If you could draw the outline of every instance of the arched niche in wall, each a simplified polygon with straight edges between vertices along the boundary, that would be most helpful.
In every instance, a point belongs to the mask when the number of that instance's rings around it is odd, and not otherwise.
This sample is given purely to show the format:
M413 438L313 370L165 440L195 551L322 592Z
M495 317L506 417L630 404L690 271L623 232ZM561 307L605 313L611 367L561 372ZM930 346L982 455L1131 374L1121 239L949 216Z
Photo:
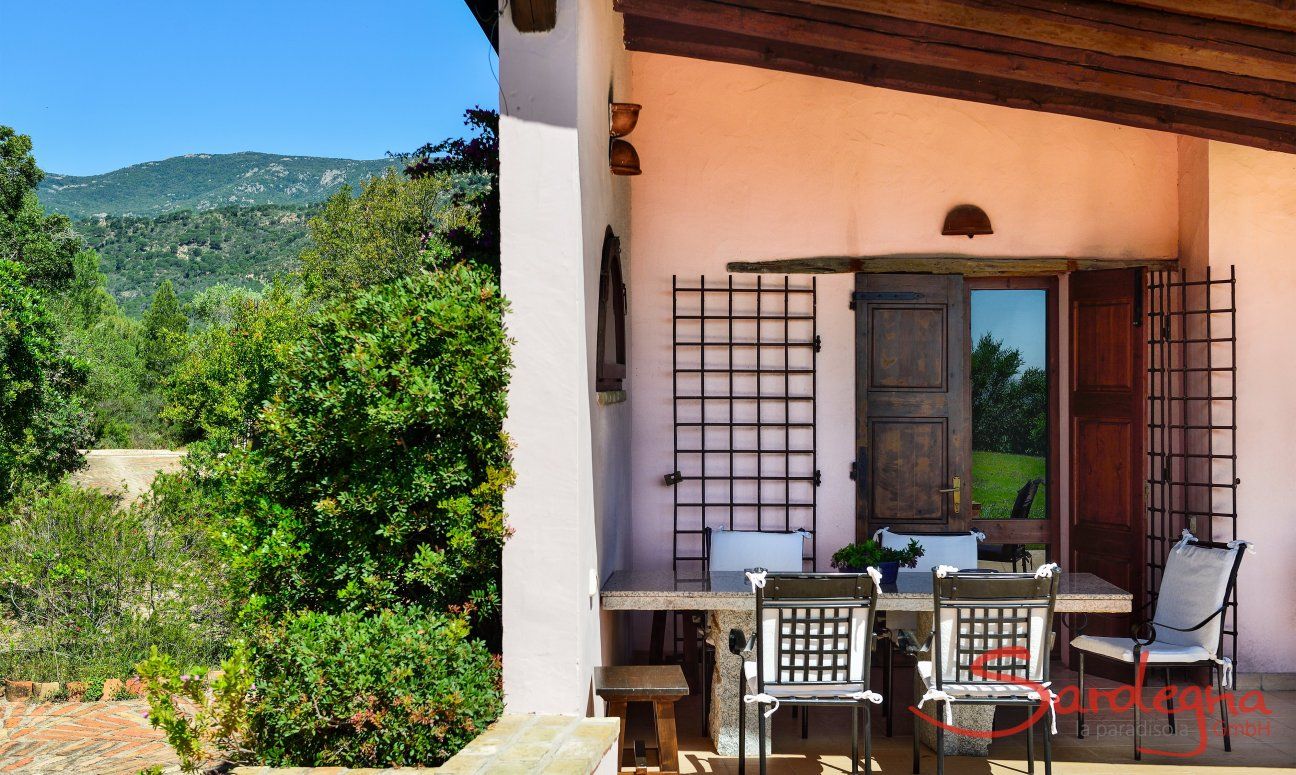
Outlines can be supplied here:
M596 350L596 389L600 394L623 391L626 371L626 289L622 267L620 241L609 226L606 230L602 251L599 287ZM609 403L601 396L600 403ZM623 400L624 396L620 395L617 400Z

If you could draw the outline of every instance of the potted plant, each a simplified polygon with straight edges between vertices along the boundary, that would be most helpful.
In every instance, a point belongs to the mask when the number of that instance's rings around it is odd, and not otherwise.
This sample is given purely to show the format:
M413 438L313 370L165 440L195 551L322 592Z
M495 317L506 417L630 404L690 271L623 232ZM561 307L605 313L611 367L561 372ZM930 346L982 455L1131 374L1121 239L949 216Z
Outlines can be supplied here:
M840 549L833 555L831 563L833 567L844 572L862 573L870 566L880 569L883 584L895 584L900 566L911 568L916 566L918 560L925 552L916 539L911 539L905 549L896 549L884 547L871 538L859 543L852 543Z

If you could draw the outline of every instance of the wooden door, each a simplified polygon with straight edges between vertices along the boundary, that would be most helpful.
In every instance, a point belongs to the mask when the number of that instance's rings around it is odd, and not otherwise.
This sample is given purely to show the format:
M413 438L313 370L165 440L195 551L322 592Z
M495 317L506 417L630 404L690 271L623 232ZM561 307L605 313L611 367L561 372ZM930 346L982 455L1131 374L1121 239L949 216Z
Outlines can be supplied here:
M1093 573L1134 594L1135 610L1141 605L1144 537L1144 341L1142 325L1142 272L1138 269L1089 271L1070 275L1070 405L1071 409L1069 554L1067 570ZM1094 617L1086 631L1091 634L1128 635L1129 616Z
M911 275L858 273L854 301L856 318L857 398L857 537L864 538L885 525L908 531L966 530L970 522L971 425L967 301L962 275ZM957 499L953 485L958 478Z

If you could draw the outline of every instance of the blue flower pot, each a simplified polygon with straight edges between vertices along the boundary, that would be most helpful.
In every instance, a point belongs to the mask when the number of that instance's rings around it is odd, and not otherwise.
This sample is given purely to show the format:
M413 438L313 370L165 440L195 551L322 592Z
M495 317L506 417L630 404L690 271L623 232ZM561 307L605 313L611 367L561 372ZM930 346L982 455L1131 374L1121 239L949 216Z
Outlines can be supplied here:
M879 568L883 584L895 584L897 580L900 562L881 562Z

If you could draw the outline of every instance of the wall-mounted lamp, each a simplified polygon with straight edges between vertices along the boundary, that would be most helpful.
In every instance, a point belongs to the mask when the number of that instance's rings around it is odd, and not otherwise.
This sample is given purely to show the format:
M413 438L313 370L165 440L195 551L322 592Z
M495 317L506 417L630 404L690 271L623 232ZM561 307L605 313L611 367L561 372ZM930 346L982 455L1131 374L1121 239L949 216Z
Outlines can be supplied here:
M941 233L943 235L965 235L970 239L978 235L988 235L994 233L988 215L979 207L969 204L963 204L953 208L947 213Z
M641 104L612 102L609 106L609 127L611 140L609 150L610 168L612 173L618 175L640 175L641 171L638 154L631 144L621 138L632 132L636 126Z

